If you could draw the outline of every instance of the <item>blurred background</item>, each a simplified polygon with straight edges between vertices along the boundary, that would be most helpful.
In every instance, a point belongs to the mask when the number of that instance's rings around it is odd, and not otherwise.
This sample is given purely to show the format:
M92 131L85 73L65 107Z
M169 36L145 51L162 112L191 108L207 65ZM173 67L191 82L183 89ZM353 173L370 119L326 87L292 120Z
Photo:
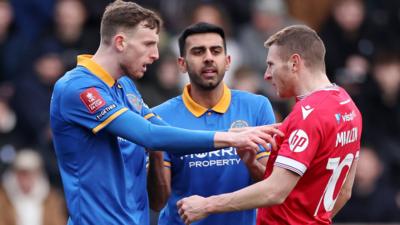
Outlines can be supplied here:
M362 112L364 121L361 156L352 198L335 219L337 223L400 224L400 25L400 0L395 0L223 0L137 0L140 5L156 10L166 22L160 38L160 59L149 68L144 78L136 83L146 103L151 107L179 94L187 81L187 76L178 72L176 61L178 50L177 37L184 27L192 23L203 21L222 26L227 34L228 53L232 58L232 65L224 80L231 88L244 90L267 96L271 101L279 121L285 118L293 105L292 101L278 99L273 88L263 80L267 50L263 46L264 41L273 33L289 24L306 24L317 30L326 45L327 51L326 62L328 75L331 81L343 87L350 93ZM99 42L99 26L102 13L109 0L0 0L0 225L14 225L65 224L67 216L57 164L51 140L52 136L49 127L49 103L54 82L67 71L76 66L76 55L84 53L94 54Z

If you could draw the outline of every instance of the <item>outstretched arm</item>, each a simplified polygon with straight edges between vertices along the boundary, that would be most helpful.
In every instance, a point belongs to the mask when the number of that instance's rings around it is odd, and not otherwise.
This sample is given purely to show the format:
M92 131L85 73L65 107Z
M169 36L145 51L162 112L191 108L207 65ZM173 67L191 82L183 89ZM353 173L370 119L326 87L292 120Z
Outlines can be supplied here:
M201 131L188 130L174 127L154 125L140 116L130 111L127 111L112 121L105 129L109 132L150 149L161 149L170 153L185 154L197 153L209 151L216 148L221 148L230 146L248 149L252 151L259 149L258 144L267 149L267 142L271 142L274 147L276 145L271 135L277 134L283 136L283 133L277 129L274 125L266 126L262 126L239 133L225 132Z
M177 204L179 209L179 213L185 224L189 224L200 219L204 218L210 214L244 210L261 207L265 207L282 203L286 198L295 186L300 178L300 176L288 170L278 167L274 167L273 172L267 179L237 191L230 193L213 196L206 198L198 196L193 196L180 200Z

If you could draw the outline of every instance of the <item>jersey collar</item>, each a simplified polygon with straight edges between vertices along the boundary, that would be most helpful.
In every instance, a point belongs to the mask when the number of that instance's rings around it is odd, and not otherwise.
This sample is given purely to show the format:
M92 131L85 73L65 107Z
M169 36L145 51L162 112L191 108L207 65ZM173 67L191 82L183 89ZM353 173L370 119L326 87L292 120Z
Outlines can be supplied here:
M190 88L190 84L186 86L185 87L182 96L183 102L186 107L194 116L199 117L203 115L204 113L208 111L208 109L200 105L194 101L191 97L189 93ZM229 88L224 84L223 92L223 96L222 97L216 105L212 108L210 109L212 110L219 113L224 113L228 110L231 100L231 92Z
M296 97L296 102L301 101L311 95L316 92L323 91L329 91L336 90L336 91L338 90L338 86L334 83L333 83L329 85L320 89L315 90L309 93L297 96Z
M103 68L91 59L93 55L89 55L85 54L86 55L78 55L77 60L77 65L82 66L86 68L104 82L110 87L111 87L115 84L115 80L111 77L111 75L106 72Z

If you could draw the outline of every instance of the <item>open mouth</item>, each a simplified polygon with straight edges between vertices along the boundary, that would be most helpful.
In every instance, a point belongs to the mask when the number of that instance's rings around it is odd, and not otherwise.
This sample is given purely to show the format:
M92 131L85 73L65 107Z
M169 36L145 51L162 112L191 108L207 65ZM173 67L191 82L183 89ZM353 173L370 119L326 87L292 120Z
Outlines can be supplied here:
M209 67L207 68L203 68L201 71L202 74L208 76L215 76L213 75L217 74L217 69L213 67Z

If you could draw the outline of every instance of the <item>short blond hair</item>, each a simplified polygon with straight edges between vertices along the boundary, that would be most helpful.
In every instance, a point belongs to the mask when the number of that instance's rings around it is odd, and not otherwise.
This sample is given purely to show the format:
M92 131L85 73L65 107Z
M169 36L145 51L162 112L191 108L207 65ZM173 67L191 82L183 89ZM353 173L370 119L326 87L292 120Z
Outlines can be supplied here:
M292 25L294 26L289 26L279 31L268 38L264 45L267 49L273 45L277 45L283 48L280 55L282 60L288 60L291 55L295 54L299 54L304 60L306 67L311 68L317 68L321 69L325 72L325 62L324 58L326 53L326 50L323 42L316 32L308 26L302 25Z
M145 27L152 29L156 29L158 34L160 30L162 25L162 19L153 11L145 8L133 2L125 2L121 0L117 0L107 6L104 13L102 17L101 24L100 33L102 42L106 44L110 43L112 37L117 33L119 29L123 28L129 29L134 28L143 21L145 21Z

